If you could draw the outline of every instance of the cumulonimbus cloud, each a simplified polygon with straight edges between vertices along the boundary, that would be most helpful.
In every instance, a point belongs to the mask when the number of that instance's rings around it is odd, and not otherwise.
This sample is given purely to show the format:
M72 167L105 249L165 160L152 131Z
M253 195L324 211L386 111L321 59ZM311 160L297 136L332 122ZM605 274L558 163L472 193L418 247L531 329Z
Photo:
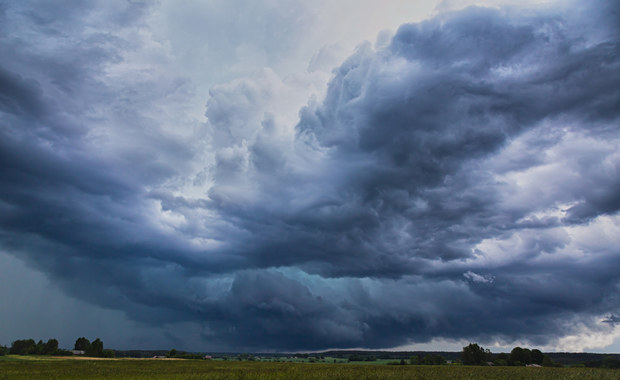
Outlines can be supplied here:
M618 8L602 2L579 17L569 11L531 15L474 7L401 27L386 46L374 48L365 43L334 71L325 96L290 112L306 93L298 88L317 82L312 74L283 80L269 70L213 88L207 104L207 122L190 139L175 139L158 129L148 134L148 117L134 117L141 128L128 147L136 146L135 156L113 145L125 155L91 154L89 135L104 130L87 125L96 114L80 113L82 123L70 132L57 126L66 121L65 108L49 99L55 84L29 78L15 68L0 71L2 121L0 167L5 182L0 191L2 246L36 264L73 295L107 307L121 309L136 320L148 323L198 321L209 327L204 339L228 347L284 349L316 349L332 347L384 348L434 339L525 340L544 346L584 328L600 331L611 328L609 323L594 323L592 317L618 314L620 174L619 133L620 69L617 21L604 17ZM87 92L93 83L76 77L74 87ZM102 73L97 67L83 75L88 79Z

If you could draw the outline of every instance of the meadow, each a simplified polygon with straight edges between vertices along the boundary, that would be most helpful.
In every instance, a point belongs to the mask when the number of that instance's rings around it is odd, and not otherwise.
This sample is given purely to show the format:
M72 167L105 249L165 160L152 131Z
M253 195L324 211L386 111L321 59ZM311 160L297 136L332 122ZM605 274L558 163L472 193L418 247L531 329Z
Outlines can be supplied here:
M148 380L161 379L396 379L602 379L620 379L619 370L580 368L542 368L508 367L442 366L404 366L340 364L259 362L244 361L129 359L80 360L55 358L6 356L0 358L0 380L25 379L140 379Z

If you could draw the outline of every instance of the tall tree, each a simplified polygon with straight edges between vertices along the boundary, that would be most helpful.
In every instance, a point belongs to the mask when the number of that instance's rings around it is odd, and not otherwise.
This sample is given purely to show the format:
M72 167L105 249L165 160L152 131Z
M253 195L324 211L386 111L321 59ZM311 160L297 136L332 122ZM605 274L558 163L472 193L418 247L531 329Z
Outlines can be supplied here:
M486 350L477 344L471 343L466 347L464 347L461 355L462 361L464 365L480 365L484 364L491 359L491 354L489 350Z
M46 355L51 355L55 354L58 350L58 341L55 339L49 339L45 344L43 347L41 354Z
M80 350L84 351L88 350L90 346L90 342L87 338L83 337L81 337L77 339L74 345L74 350Z
M87 355L92 356L98 357L102 356L103 352L103 342L98 338L96 338L90 345L86 352Z
M533 349L531 352L531 359L532 363L540 365L542 365L544 359L544 355L541 351L537 349Z
M532 359L531 352L528 348L514 347L510 354L510 360L515 364L521 364L523 365L532 363Z

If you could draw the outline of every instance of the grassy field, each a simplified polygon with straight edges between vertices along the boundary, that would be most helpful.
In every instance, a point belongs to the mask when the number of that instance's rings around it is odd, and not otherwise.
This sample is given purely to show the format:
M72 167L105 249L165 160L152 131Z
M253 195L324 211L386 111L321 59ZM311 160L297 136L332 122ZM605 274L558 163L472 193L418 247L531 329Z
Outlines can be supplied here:
M352 364L290 363L182 360L134 359L102 360L82 360L49 358L0 356L0 379L136 379L152 380L157 379L389 379L602 379L620 379L620 371L611 370L580 368L547 368L501 367L435 366L397 366L377 365L373 366Z

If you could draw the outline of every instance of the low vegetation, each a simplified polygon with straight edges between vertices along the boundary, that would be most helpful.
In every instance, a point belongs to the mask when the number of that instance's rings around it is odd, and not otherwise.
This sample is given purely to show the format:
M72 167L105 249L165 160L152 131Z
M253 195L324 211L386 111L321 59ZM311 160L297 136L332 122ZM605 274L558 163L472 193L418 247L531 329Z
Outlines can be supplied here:
M75 360L50 357L33 357L9 355L0 358L0 379L6 380L39 379L73 379L77 378L100 379L111 379L115 378L147 380L170 379L319 379L502 379L618 379L618 370L587 368L544 368L441 365L437 366L400 365L396 366L380 365L305 363L285 363L257 361L125 359L97 359Z
M0 346L0 380L19 379L69 379L78 378L101 379L117 378L130 379L366 379L581 379L620 379L620 355L605 356L594 354L544 354L540 350L516 347L509 353L494 354L475 343L471 343L460 352L425 352L347 351L329 351L321 353L271 354L201 354L173 350L167 351L122 351L104 350L102 341L98 338L91 342L84 336L76 340L73 351L59 349L57 339L36 342L32 339L15 340L10 347ZM126 358L130 356L147 359Z

